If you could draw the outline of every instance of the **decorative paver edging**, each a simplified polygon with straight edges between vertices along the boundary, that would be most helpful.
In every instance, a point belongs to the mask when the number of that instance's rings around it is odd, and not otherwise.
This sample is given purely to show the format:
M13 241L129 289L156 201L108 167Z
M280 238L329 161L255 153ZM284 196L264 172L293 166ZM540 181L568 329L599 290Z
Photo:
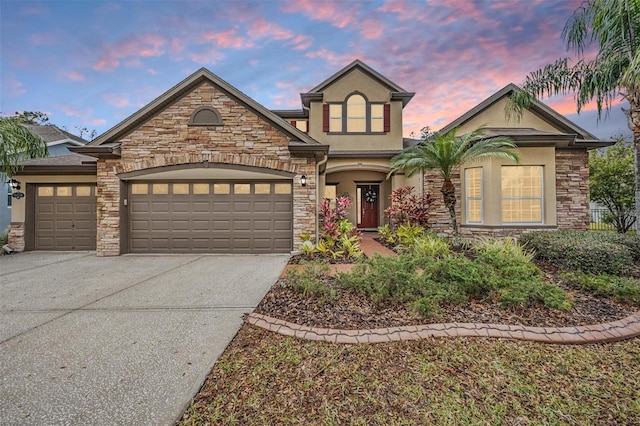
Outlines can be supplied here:
M554 344L581 344L604 343L628 339L640 336L640 311L621 320L597 325L570 327L531 327L516 325L484 324L476 323L449 323L362 330L346 330L310 327L297 324L255 313L249 314L245 321L249 324L284 335L310 340L349 344L372 343L422 339L432 337L486 337L515 339Z

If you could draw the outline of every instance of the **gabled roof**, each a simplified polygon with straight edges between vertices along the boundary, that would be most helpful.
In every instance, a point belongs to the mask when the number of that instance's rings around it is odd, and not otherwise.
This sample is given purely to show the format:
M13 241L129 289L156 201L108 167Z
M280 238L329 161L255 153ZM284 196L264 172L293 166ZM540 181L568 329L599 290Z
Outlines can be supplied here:
M557 128L568 134L576 134L582 140L595 142L600 140L597 137L586 130L577 125L538 100L534 99L529 111L537 115ZM519 87L511 83L506 86L464 114L442 128L439 132L444 133L461 126L472 118L489 108L503 98L511 95Z
M82 146L88 143L88 141L78 136L72 134L53 125L26 124L25 127L37 134L50 146L58 145L66 143L76 146Z
M315 100L322 99L321 95L324 90L338 80L355 69L359 70L390 90L392 94L392 100L402 100L404 107L416 93L412 92L408 92L404 89L363 62L359 60L354 61L331 76L318 85L313 88L307 93L301 93L302 102L307 107L310 100Z
M294 142L301 142L305 144L322 146L319 142L292 126L277 115L204 67L192 74L136 112L89 143L86 148L74 149L75 152L88 152L93 147L116 143L124 136L161 111L178 99L203 83L208 82L214 85L236 101L259 116L289 137Z

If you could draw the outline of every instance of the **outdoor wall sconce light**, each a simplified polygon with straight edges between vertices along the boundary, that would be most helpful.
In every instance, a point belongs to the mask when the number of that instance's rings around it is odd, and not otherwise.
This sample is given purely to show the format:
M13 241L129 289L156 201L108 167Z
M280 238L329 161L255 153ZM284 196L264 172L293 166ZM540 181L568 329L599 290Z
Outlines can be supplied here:
M300 179L300 182L302 187L306 187L307 181L307 179L306 175L302 175Z
M7 183L11 187L12 191L16 190L20 190L20 182L14 179L10 179Z
M12 192L11 196L16 199L20 199L24 197L24 193L18 191L21 189L20 182L14 179L10 179L7 183L11 188Z

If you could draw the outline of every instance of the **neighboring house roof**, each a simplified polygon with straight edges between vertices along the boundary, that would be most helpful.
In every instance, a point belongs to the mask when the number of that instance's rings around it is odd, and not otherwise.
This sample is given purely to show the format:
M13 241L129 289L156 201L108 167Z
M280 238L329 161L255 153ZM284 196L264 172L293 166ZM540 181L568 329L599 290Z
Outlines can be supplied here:
M404 106L412 99L415 94L414 92L408 92L404 89L360 60L356 60L351 63L328 78L321 83L305 93L301 93L302 104L308 107L311 100L321 100L323 91L329 86L347 74L356 69L361 71L376 81L390 90L392 95L391 100L401 100Z
M24 126L28 128L28 129L37 134L46 142L48 146L60 145L65 143L76 146L82 146L88 143L88 141L78 136L72 134L53 125L37 125L29 124Z
M214 85L239 103L259 116L280 131L289 137L296 147L300 145L311 145L317 150L327 151L329 148L292 126L276 114L263 106L224 80L205 68L201 68L158 97L147 105L101 135L82 148L73 148L74 152L96 155L107 148L114 156L120 139L132 131L176 100L202 84L208 82Z
M560 129L566 134L575 134L586 143L590 142L600 144L605 142L600 141L597 137L574 123L535 98L529 110L551 124ZM464 114L442 128L439 132L445 133L459 127L469 120L490 107L503 98L511 95L519 87L511 83L506 86Z

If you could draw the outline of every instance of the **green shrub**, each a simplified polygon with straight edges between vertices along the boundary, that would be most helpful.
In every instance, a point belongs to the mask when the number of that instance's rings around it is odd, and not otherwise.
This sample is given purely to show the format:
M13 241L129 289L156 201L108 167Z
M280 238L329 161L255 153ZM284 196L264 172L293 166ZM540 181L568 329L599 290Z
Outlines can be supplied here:
M385 301L401 302L412 300L420 291L420 278L416 270L416 264L411 256L384 257L377 254L373 257L357 265L350 273L340 273L335 277L339 286L359 291L370 297L376 304Z
M640 280L631 278L620 277L604 274L588 274L579 272L569 272L562 275L563 280L571 287L576 289L590 292L598 296L613 297L617 300L631 304L635 306L640 306Z
M418 237L414 240L411 250L415 256L420 257L442 258L451 255L451 248L448 241L433 234L425 234L424 236Z
M484 278L484 271L481 265L463 256L451 256L440 259L434 263L431 269L424 271L423 276L441 285L447 292L446 301L456 304L465 301L469 296L479 298L485 297L491 290L490 282Z
M2 246L8 243L8 230L6 231L0 232L0 246Z
M326 301L333 301L337 296L337 290L327 285L323 279L328 274L329 268L327 264L316 262L305 262L301 268L292 268L287 270L286 279L287 277L287 285L296 291L301 293L305 296L318 297Z
M526 234L521 237L521 242L535 251L536 257L548 261L554 265L564 269L582 271L588 273L605 273L615 275L622 275L628 272L632 265L637 248L637 243L628 238L612 233L600 232L559 231L553 232L538 231Z
M498 290L498 302L505 307L516 308L524 308L537 305L543 305L553 309L568 311L572 308L572 302L564 291L556 286L539 281L519 281Z
M412 247L416 239L420 237L424 234L425 228L415 225L401 225L396 229L397 242L402 245L408 247Z
M384 241L389 244L395 244L396 242L396 237L395 233L391 228L389 224L386 224L378 227L377 230L380 236L383 240Z

